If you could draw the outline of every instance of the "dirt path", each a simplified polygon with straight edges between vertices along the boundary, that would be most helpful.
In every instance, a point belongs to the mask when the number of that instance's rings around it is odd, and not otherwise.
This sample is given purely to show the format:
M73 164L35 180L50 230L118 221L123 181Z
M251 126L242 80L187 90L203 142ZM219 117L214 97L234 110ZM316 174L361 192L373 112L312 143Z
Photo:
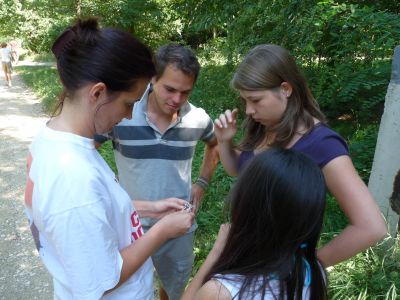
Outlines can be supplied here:
M38 299L43 300L52 299L52 285L50 276L41 262L33 242L27 220L24 213L24 190L26 166L26 158L29 145L38 128L44 124L46 117L38 100L21 81L19 77L14 74L12 87L7 87L2 75L0 79L0 299L14 300L12 299Z

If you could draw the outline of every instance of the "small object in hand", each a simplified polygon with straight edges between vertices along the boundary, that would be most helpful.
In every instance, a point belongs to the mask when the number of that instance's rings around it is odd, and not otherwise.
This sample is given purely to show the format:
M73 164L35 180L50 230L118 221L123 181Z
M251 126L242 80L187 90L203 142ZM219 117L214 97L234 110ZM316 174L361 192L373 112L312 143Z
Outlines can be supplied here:
M193 204L192 206L189 202L185 202L183 210L188 212L192 212L193 208Z

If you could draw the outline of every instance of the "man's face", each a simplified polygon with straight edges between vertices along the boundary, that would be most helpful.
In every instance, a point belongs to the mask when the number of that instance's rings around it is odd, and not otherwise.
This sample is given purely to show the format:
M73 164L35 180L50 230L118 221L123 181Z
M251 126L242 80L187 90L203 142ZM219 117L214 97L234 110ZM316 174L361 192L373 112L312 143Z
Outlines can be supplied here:
M177 114L182 105L186 103L191 92L195 81L194 76L188 75L179 70L172 65L168 64L166 67L161 77L157 81L154 77L152 80L155 103L160 113L170 116Z

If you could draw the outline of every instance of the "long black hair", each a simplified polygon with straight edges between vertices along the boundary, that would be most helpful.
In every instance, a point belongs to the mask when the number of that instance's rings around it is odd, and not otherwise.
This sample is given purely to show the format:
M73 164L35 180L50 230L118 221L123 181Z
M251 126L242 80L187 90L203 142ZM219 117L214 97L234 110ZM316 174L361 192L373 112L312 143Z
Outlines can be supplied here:
M261 294L261 299L269 292L274 292L270 285L271 279L279 279L279 294L274 295L278 299L301 299L307 272L311 279L310 286L310 299L326 299L326 285L324 272L316 256L316 248L322 225L325 206L326 189L323 175L319 167L307 157L300 153L289 150L273 149L259 154L251 161L240 175L236 184L231 190L229 196L231 227L225 247L220 257L206 278L207 281L221 274L235 274L242 275L243 280L238 294L235 299L251 299L251 293Z

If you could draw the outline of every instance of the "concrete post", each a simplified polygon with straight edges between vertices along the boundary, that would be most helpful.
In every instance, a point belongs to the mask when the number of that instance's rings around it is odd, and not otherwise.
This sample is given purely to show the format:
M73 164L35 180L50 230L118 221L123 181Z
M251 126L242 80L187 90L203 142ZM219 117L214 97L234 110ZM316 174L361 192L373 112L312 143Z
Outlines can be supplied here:
M391 80L389 84L385 100L384 112L381 120L375 152L374 159L368 186L370 191L376 200L383 214L386 218L391 236L396 238L397 230L397 225L399 221L399 216L391 208L389 199L392 196L394 179L400 168L400 45L395 48L392 64L392 69Z

